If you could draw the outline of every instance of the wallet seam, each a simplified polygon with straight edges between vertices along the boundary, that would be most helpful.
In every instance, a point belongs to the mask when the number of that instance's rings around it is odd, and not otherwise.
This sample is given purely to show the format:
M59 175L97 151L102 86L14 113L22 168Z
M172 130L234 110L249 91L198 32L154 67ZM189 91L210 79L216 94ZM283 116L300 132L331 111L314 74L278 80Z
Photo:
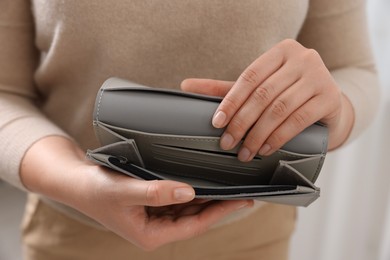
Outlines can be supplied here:
M325 159L323 155L320 157L322 157L319 162L317 166L317 168L315 173L312 179L313 180L309 180L314 184L315 181L313 181L317 179L320 172L321 171L324 160Z
M100 111L101 103L103 96L103 94L105 90L103 89L102 89L100 94L98 103L97 107L96 116L96 121L99 122L99 115Z
M328 139L326 135L324 135L322 141L323 147L322 151L322 155L325 155L326 154Z

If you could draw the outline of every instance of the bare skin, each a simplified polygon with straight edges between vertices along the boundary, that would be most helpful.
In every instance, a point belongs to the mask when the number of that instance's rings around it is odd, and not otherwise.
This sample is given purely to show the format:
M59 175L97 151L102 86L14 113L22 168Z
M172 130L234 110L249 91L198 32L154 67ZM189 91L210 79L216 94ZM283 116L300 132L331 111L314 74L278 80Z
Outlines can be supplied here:
M245 139L241 146L238 157L242 161L251 161L256 154L268 156L307 127L315 122L320 121L329 127L329 149L334 149L341 145L347 138L352 128L354 120L354 113L352 105L339 88L317 52L306 48L294 40L284 40L263 54L248 67L235 82L224 81L209 79L188 79L182 82L181 88L185 91L224 97L213 118L212 124L217 128L227 127L221 139L221 147L226 150L231 149L238 145L247 132Z
M21 168L21 177L24 184L30 191L41 194L70 206L86 214L117 234L141 248L145 250L153 250L167 243L190 238L198 235L204 232L224 217L235 211L253 205L253 200L231 201L216 201L194 200L194 190L187 184L171 181L142 181L119 174L106 168L94 165L85 160L84 152L71 141L65 138L53 136L44 138L34 144L25 155Z

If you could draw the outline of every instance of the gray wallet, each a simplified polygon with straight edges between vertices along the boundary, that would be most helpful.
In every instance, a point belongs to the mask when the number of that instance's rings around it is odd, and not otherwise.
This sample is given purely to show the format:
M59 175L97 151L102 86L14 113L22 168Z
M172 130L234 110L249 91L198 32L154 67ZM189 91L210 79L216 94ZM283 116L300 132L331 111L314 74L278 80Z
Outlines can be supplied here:
M135 178L146 180L175 180L187 183L194 187L197 198L218 199L239 199L248 198L271 202L301 206L307 206L319 197L320 189L314 185L323 164L327 150L327 128L319 123L313 124L298 135L273 154L265 157L257 156L250 162L240 162L237 158L237 148L229 151L222 150L219 145L219 139L224 130L214 128L211 124L212 117L222 98L201 95L172 90L146 87L117 78L110 78L102 86L97 95L93 117L93 123L96 135L102 146L87 152L87 157L93 161Z

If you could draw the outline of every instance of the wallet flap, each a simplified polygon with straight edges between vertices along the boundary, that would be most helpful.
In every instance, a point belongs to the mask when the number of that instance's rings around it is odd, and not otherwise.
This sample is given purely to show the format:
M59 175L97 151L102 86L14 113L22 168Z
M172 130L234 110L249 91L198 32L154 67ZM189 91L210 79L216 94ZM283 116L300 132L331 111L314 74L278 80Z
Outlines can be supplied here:
M201 95L169 89L160 89L147 87L131 82L115 78L111 78L104 83L97 96L94 113L94 121L106 123L111 125L143 132L178 135L199 136L220 137L225 129L218 129L213 127L211 123L213 115L222 99L210 96ZM327 149L327 128L319 123L315 123L307 128L282 147L282 149L293 152L307 154L325 154Z

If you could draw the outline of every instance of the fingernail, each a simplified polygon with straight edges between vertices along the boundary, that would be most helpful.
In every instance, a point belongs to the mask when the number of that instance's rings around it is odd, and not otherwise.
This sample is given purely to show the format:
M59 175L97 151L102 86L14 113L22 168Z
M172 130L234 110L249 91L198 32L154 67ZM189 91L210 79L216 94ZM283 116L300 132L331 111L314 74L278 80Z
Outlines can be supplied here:
M268 144L264 144L259 151L260 156L261 155L265 155L271 150L271 146Z
M244 148L241 149L238 155L238 159L243 162L245 162L249 161L250 157L251 157L251 153L248 149L244 147Z
M174 197L177 201L186 202L192 200L195 196L194 190L190 188L176 188L174 191Z
M231 149L234 143L234 139L233 136L228 133L225 133L221 138L220 144L222 149L227 150Z
M218 111L214 116L212 120L212 125L217 128L221 128L223 126L226 119L226 114L222 111Z

